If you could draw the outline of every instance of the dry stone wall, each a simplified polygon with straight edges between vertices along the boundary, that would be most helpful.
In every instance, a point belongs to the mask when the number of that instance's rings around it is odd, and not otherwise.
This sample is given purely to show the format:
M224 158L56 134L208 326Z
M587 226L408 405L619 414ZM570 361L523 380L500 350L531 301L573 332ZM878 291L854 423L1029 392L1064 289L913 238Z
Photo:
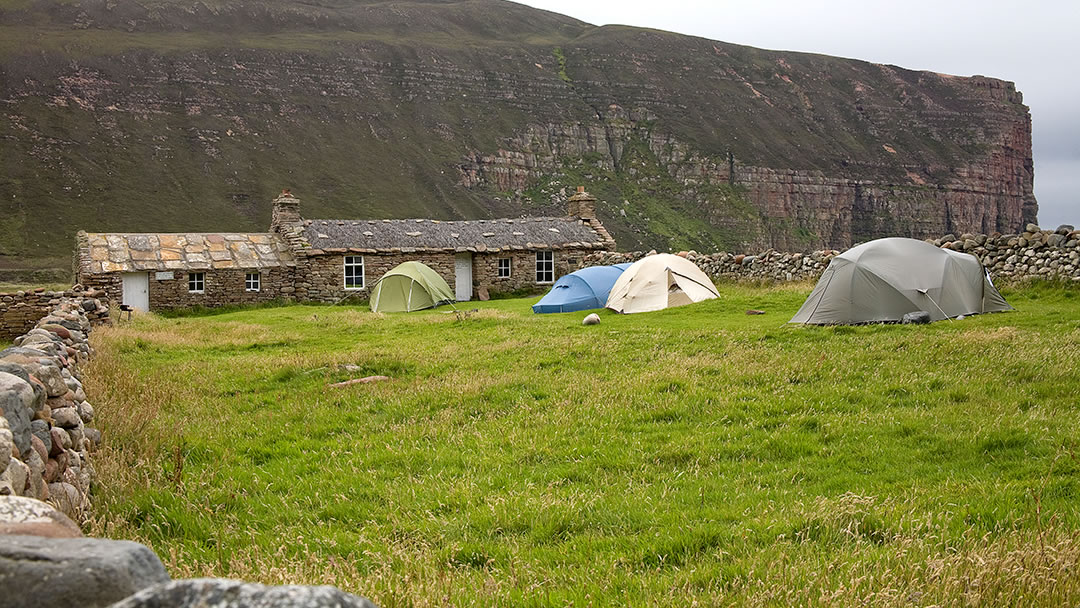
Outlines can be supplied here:
M93 324L107 319L108 308L95 296L101 292L73 292L50 300L50 309L36 321L32 329L14 340L15 345L0 351L0 495L15 495L50 501L62 511L77 517L88 507L87 495L94 478L94 471L87 455L100 441L100 433L90 426L94 418L94 410L83 390L80 371L92 354L87 337Z
M1069 225L1063 225L1054 230L1043 230L1029 223L1022 234L975 234L949 235L928 241L937 246L971 254L978 258L996 280L1016 281L1038 278L1080 281L1080 232ZM785 253L770 249L763 252L751 254L681 252L713 279L734 280L816 280L839 250L823 250L806 253ZM586 257L587 265L604 265L635 261L645 256L646 252L599 252Z
M104 297L104 293L75 289L64 291L47 291L43 288L30 291L19 291L11 293L0 293L0 344L10 341L17 337L30 331L39 320L59 305L62 299L68 299L85 297L96 298ZM93 325L108 319L109 311L107 305L84 313Z

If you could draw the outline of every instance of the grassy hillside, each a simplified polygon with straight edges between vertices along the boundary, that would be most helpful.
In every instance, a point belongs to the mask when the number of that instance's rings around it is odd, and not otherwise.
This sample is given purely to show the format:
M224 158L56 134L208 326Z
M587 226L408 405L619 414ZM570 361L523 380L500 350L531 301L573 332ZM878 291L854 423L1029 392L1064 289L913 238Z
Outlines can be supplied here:
M271 582L331 583L370 597L382 606L745 605L1073 605L1080 601L1078 479L1080 327L1075 314L1080 291L1050 286L1003 292L1018 311L924 326L797 328L784 326L811 288L808 284L765 288L721 286L722 299L659 313L623 316L602 312L602 325L583 328L580 314L534 316L530 298L483 303L465 319L443 310L407 315L378 315L353 307L290 306L180 318L145 317L93 334L97 353L86 382L106 441L95 462L100 475L93 531L150 543L175 576L228 576ZM336 389L328 383L377 373L391 377L385 382Z
M496 0L362 1L0 0L0 155L0 269L63 268L76 231L265 231L272 196L287 186L303 199L307 217L465 219L551 212L560 208L549 197L525 198L555 180L586 179L591 190L603 191L610 206L600 210L622 248L714 248L836 240L817 226L818 218L850 215L853 200L824 200L825 208L806 208L806 201L750 205L743 190L723 191L728 179L707 172L728 166L729 151L740 165L820 172L831 179L917 184L915 203L881 207L906 210L889 225L904 228L945 213L935 194L944 187L967 191L968 166L1001 178L1002 206L1018 205L1015 182L1030 183L1030 172L1017 176L1012 156L1024 156L1029 114L1010 83L952 77L818 55L764 50L640 28L589 25L564 16ZM522 174L510 185L494 183L505 167L474 167L504 151L521 155ZM640 174L624 151L649 154L650 171ZM981 218L991 210L960 210L958 216ZM580 171L580 166L601 159L602 171ZM620 215L624 199L640 209ZM484 179L465 185L473 169ZM644 141L667 142L650 151ZM548 135L523 142L527 132Z

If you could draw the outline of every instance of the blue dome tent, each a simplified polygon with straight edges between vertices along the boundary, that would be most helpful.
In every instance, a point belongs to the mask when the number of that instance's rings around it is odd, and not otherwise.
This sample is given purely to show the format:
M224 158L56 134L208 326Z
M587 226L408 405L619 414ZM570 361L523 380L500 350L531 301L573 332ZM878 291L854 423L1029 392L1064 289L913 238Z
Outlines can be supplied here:
M534 313L551 313L570 312L603 308L613 285L619 277L631 264L625 263L608 266L595 266L582 269L559 278L552 288L533 308Z

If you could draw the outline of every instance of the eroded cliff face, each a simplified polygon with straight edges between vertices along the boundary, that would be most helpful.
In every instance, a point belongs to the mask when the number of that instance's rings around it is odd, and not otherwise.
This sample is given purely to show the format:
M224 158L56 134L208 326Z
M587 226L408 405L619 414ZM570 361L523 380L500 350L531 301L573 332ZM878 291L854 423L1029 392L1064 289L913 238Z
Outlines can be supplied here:
M679 196L692 200L707 221L737 235L728 245L790 249L811 246L839 248L884 236L932 237L946 232L1014 232L1036 219L1037 207L1032 190L1033 176L1029 117L1024 113L989 111L986 124L965 135L965 143L986 152L977 159L950 165L945 158L923 163L900 159L895 162L842 161L830 170L749 164L736 155L711 155L656 127L657 115L645 108L628 111L613 103L592 123L530 125L493 153L468 154L460 168L462 185L470 188L491 187L497 190L522 193L547 176L556 175L586 160L606 174L622 174L628 183L641 183L634 169L620 166L626 149L636 141L643 142L656 163L682 187ZM936 75L943 80L963 82L991 102L1022 106L1021 96L1006 82L980 77L965 79ZM698 190L701 185L729 185L751 208L721 214ZM625 241L628 229L609 205L606 220ZM881 123L895 119L879 108L871 111ZM885 154L898 156L897 150L888 143L880 144ZM557 199L564 193L557 191L551 194Z
M711 250L753 245L795 249L837 247L885 234L924 236L963 231L1014 232L1035 218L1028 111L1012 84L986 77L961 78L816 55L774 52L637 28L594 26L496 1L342 3L338 8L282 0L250 5L120 0L69 4L39 0L23 11L0 8L0 127L5 159L0 165L0 258L67 256L74 231L266 230L271 196L284 186L302 195L307 217L424 217L454 219L562 212L565 195L582 184L604 201L598 210L623 249L684 248Z

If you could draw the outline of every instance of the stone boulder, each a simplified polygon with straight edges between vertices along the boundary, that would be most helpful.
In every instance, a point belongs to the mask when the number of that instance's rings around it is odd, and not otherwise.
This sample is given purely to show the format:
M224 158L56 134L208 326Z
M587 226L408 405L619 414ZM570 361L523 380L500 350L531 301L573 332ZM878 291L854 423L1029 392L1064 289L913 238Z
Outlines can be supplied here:
M931 322L931 316L929 312L925 311L916 311L914 312L903 314L902 321L903 324L927 324Z
M87 538L48 538L37 536L9 535L0 542L0 607L33 606L40 608L57 608L75 606L94 608L108 606L145 588L168 581L169 577L158 557L146 546L134 542Z
M226 579L187 579L168 582L142 590L130 597L115 604L110 608L199 608L221 606L246 608L377 608L367 599L344 592L333 586L307 586L293 585L271 586Z
M35 396L32 386L21 378L6 372L0 372L0 408L3 412L9 426L15 446L23 457L27 456L31 448L31 422L35 409Z
M68 517L45 502L28 497L0 496L0 535L19 535L64 538L82 537L80 527Z
M53 397L63 395L69 390L64 381L60 368L48 353L34 348L11 347L0 351L0 363L10 363L24 367L29 374L37 378L45 387L49 396Z
M26 490L28 480L31 472L29 466L17 458L11 458L5 470L0 475L0 495L23 495Z
M40 411L47 397L45 385L28 373L26 369L19 365L11 363L0 362L0 372L7 373L16 376L29 383L35 394L35 407Z
M61 407L52 409L52 417L56 426L66 429L75 428L82 422L76 407Z
M51 356L55 356L61 353L62 344L58 345L55 340L38 335L28 336L19 342L19 345L22 346L36 349L46 353Z
M61 511L70 516L82 519L89 510L90 504L86 495L70 481L48 482L49 501ZM76 473L71 469L65 469L61 476L79 483L79 480L70 477Z
M45 500L49 498L49 493L47 484L44 479L47 458L43 460L36 450L32 450L25 463L29 471L27 482L22 495L40 500Z
M14 439L9 427L6 417L0 415L0 475L6 470L12 456L12 453L15 448Z
M31 434L38 439L45 450L43 457L47 459L52 449L51 432L51 426L44 420L36 419L31 421Z

